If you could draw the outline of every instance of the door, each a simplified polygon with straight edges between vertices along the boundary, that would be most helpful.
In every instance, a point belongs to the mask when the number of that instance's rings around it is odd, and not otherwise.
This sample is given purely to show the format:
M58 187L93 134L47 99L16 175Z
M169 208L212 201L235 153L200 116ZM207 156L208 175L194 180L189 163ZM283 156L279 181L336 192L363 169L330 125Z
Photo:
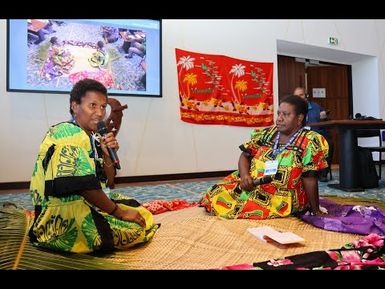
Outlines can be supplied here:
M326 110L330 112L330 118L334 120L346 119L351 118L352 112L352 103L350 84L349 78L351 80L350 65L323 64L326 66L310 66L306 68L307 84L309 99L317 103ZM339 145L338 134L334 129L330 130L334 145L333 163L339 163ZM314 90L318 88L325 89L325 97L318 98L313 94Z
M279 101L286 96L291 95L296 87L305 87L305 63L297 62L294 57L278 55L278 70L279 92Z
M288 95L292 94L295 88L299 86L307 88L309 99L319 104L326 110L330 111L330 118L334 120L341 119L347 119L351 117L352 111L351 66L339 64L329 63L288 56L284 56L278 55L278 72L279 100ZM331 133L334 143L334 148L333 163L339 163L339 142L337 133L332 128ZM314 97L313 92L313 88L320 88L325 90L325 98L320 98Z

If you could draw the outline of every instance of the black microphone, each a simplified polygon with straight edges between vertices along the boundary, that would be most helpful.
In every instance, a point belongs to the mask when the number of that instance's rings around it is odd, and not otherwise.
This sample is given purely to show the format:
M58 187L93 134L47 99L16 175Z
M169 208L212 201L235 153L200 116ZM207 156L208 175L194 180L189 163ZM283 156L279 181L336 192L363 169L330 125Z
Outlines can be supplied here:
M272 182L273 180L273 176L269 175L265 176L264 176L261 178L253 180L253 185L254 187L260 185L266 184ZM240 196L239 195L240 200L245 201L250 197L251 192L249 192L242 190ZM240 186L239 187L240 189Z
M266 176L265 176L261 178L253 180L253 185L256 186L265 184L270 183L274 180L273 179L272 175L268 175Z
M114 149L107 147L111 160L112 160L115 167L115 168L120 169L121 169L120 164L120 162L116 152L115 149ZM98 133L102 136L106 135L108 132L108 130L104 121L99 121L97 124Z

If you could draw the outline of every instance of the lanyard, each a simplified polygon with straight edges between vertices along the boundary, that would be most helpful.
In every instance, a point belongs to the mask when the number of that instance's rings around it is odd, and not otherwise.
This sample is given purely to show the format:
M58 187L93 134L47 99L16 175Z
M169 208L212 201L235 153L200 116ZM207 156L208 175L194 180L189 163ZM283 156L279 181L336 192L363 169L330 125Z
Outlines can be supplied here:
M293 135L285 145L278 147L278 145L280 137L280 132L277 133L277 134L273 148L272 154L271 154L273 159L275 159L277 155L281 153L284 150L290 145L291 145L299 134L301 131L302 133L303 128L301 128Z

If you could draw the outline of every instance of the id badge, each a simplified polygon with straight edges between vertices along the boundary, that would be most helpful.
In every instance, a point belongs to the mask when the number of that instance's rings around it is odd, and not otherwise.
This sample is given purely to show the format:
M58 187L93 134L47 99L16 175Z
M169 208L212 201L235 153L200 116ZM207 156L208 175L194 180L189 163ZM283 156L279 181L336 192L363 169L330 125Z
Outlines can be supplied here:
M265 166L264 175L275 175L277 173L278 167L278 160L273 160L271 161L267 161L265 162Z

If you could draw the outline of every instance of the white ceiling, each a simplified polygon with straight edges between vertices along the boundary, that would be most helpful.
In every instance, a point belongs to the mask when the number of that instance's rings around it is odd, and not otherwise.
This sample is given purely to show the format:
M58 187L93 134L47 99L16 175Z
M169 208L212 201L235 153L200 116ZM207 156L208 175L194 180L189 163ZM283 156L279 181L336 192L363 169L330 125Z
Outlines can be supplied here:
M284 40L277 40L277 54L281 55L297 57L312 59L329 62L343 64L352 64L359 61L366 59L373 56L355 53L329 48L319 47L311 45L299 43L292 42Z

